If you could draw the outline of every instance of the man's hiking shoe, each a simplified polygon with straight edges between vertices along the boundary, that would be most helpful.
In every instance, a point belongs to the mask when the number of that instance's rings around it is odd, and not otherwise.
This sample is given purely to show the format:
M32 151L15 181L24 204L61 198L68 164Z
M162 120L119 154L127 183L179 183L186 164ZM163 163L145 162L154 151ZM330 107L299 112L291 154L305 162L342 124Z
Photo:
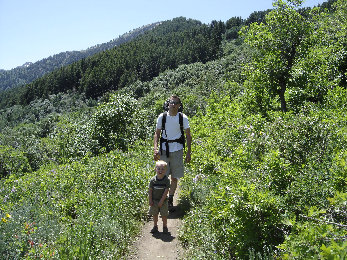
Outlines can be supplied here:
M158 233L159 231L158 230L158 226L154 226L150 232L154 234L154 233Z
M168 234L168 227L163 227L163 232L164 234Z
M174 212L175 210L173 204L173 196L170 195L168 200L168 204L169 212Z
M169 203L169 212L174 212L175 210L175 206L174 208L173 203L171 203L171 206Z

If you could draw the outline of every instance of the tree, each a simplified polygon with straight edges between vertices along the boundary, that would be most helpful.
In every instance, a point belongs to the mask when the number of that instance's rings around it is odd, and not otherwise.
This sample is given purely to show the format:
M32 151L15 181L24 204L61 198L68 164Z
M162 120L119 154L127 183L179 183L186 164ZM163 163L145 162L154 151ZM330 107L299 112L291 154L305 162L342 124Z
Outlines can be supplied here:
M121 94L114 94L110 96L109 101L98 106L95 114L93 115L91 127L92 131L92 139L98 143L99 149L104 148L108 151L115 149L127 150L129 144L132 142L136 135L134 130L136 122L133 116L138 112L137 101L129 95Z
M314 32L309 35L305 42L305 46L310 46L305 49L305 55L301 55L297 61L293 71L293 82L296 84L292 86L291 94L288 98L292 100L308 100L314 102L323 102L324 98L328 92L338 86L346 88L347 45L347 2L344 0L339 0L328 9L313 9L310 15L314 21L315 27Z
M279 0L274 3L275 9L267 14L264 23L253 23L243 28L241 32L246 42L252 49L252 62L245 66L245 72L247 79L245 85L253 103L257 103L263 113L271 107L272 97L279 97L282 112L287 112L289 103L292 110L298 108L305 102L322 103L329 90L339 86L346 88L346 27L347 23L346 16L346 0L337 0L330 9L315 8L308 10L298 9L302 2L301 0Z
M299 55L304 55L304 52L298 50L305 38L310 34L313 29L313 24L303 17L296 9L303 2L300 0L290 0L286 2L282 0L278 0L274 4L275 9L268 13L265 19L265 23L253 23L243 29L241 33L245 38L245 42L254 48L252 63L246 67L246 73L247 77L254 89L257 100L263 103L263 107L270 102L262 99L267 96L263 96L264 92L269 92L269 97L278 96L281 103L281 110L286 113L287 107L285 96L285 92L292 78L292 69Z
M227 40L233 39L237 39L239 36L238 32L240 31L241 27L244 23L244 22L241 17L232 17L227 21L225 25L226 31L224 35L224 38Z

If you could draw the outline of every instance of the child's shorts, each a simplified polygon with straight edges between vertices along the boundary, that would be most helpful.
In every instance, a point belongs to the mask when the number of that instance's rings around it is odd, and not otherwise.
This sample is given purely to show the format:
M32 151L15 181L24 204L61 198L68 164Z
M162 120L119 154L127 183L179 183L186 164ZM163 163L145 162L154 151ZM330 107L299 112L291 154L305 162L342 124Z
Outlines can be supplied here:
M166 199L163 204L161 208L158 207L158 202L160 201L153 201L154 203L154 205L150 207L148 214L151 215L158 215L160 211L160 215L163 216L167 216L169 215L168 206L168 200Z

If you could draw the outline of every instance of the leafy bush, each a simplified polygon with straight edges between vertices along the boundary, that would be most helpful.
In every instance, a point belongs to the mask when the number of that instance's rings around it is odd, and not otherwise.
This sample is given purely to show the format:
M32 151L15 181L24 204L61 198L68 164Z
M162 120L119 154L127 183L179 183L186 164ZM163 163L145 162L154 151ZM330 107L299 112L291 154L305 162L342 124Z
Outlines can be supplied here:
M52 146L48 152L53 161L61 163L65 163L67 161L82 158L86 156L95 152L97 148L97 142L92 139L91 118L95 110L96 109L92 109L92 110L76 112L77 113L71 113L61 116L54 129L54 130L46 140L46 142Z
M5 146L0 145L0 177L3 177L7 175L14 174L21 175L27 172L31 172L31 168L27 157L21 152L11 147Z
M182 184L182 198L189 201L192 208L185 218L183 227L180 233L180 239L187 250L187 254L193 258L221 259L232 258L242 259L266 256L270 258L283 257L293 250L296 245L302 244L303 248L297 247L297 252L308 250L307 243L311 252L306 256L344 255L343 232L343 220L345 216L344 204L331 204L332 198L345 196L346 178L345 156L346 138L344 132L346 125L345 113L334 113L330 110L323 110L313 105L302 108L299 114L272 112L265 118L257 114L246 114L241 111L242 107L237 100L233 101L226 95L211 94L205 115L199 114L192 120L192 133L194 133L193 152L193 160L188 169ZM313 220L319 223L334 222L319 230L319 225L309 228ZM327 213L315 215L314 220L308 210ZM288 254L293 257L300 253ZM298 222L288 221L292 218ZM311 232L317 235L310 236Z
M240 183L236 184L237 178L237 173L229 172L224 168L214 176L208 175L203 178L198 179L194 185L192 191L194 209L190 211L185 220L183 229L181 230L180 239L187 248L188 252L195 256L201 256L211 259L227 259L236 258L243 259L249 256L250 248L256 252L262 252L264 248L269 248L278 244L278 242L284 240L284 235L285 227L282 223L281 211L283 207L281 200L269 192L258 190L255 186Z
M129 95L123 94L115 94L110 96L109 101L98 106L97 110L93 116L91 124L91 135L93 140L97 141L99 149L104 148L108 151L115 149L127 150L130 145L139 138L143 138L147 133L146 120L143 120L146 116L145 112L139 110L139 106L137 101Z
M143 144L139 143L136 150L127 153L119 152L113 152L90 158L86 157L82 161L57 166L53 165L45 167L34 173L17 178L13 175L8 178L1 180L0 197L2 204L0 210L0 253L6 259L30 258L39 257L54 259L87 258L119 258L125 255L132 237L136 234L139 228L139 224L145 216L147 208L147 188L149 178L154 174L151 157Z
M330 206L326 210L315 207L308 208L306 215L299 216L301 217L288 219L288 223L291 227L291 232L288 236L283 244L278 247L282 250L281 256L282 254L283 259L312 258L318 257L321 259L345 259L347 255L346 229L346 225L340 223L345 223L346 213L346 193L336 193L335 198L328 198Z

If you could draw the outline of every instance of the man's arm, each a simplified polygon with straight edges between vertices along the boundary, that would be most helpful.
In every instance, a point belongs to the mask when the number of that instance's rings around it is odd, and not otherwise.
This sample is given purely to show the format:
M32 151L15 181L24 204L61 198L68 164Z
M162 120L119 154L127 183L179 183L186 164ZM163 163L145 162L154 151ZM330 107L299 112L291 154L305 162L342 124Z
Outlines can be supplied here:
M185 129L186 138L187 146L187 150L185 162L188 163L191 161L191 147L192 137L190 132L190 128L186 128L188 129Z
M154 160L156 161L160 159L160 156L158 148L159 140L161 132L161 129L156 129L154 136Z

